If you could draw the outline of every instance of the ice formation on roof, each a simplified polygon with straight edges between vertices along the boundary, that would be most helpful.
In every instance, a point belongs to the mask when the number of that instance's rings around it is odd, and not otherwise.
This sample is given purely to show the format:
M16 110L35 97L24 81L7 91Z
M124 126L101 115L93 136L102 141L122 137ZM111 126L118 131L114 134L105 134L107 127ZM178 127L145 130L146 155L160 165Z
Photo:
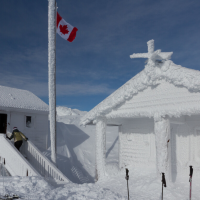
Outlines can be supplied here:
M9 87L1 86L0 87L0 107L13 108L17 108L34 110L43 111L48 111L49 110L48 105L35 95L29 91L25 90L18 89Z
M148 58L148 61L143 70L127 82L117 90L100 103L84 116L81 120L81 124L85 125L98 118L98 117L106 115L121 105L126 101L131 99L133 96L146 89L150 86L154 86L158 84L160 80L164 80L174 85L179 87L183 87L187 88L190 92L200 92L200 71L196 70L189 69L173 63L170 59L172 52L162 54L160 50L154 51L154 47L153 40L152 40L147 43L148 45L148 53L142 54L134 54L129 57L134 58L140 57L143 58Z

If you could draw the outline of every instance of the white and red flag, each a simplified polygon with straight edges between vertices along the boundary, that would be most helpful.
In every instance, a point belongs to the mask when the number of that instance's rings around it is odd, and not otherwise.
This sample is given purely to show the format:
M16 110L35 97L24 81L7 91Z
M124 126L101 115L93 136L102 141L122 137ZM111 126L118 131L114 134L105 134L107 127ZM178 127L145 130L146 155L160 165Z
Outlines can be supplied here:
M60 36L66 40L69 40L67 41L72 42L75 38L76 36L76 32L79 30L75 27L74 27L68 23L60 16L58 12L57 13L57 32Z

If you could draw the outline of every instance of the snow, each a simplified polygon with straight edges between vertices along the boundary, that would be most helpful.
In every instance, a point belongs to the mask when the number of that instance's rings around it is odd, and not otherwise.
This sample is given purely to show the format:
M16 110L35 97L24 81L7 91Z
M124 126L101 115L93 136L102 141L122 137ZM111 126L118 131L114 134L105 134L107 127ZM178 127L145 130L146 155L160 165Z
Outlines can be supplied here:
M147 43L148 49L148 53L151 54L154 52L154 40L149 40Z
M147 42L148 48L148 53L138 53L130 55L130 58L148 58L151 63L151 61L155 62L157 60L167 60L171 59L171 57L173 53L174 52L161 52L161 50L154 51L154 40L151 40Z
M66 107L57 107L57 122L56 126L57 130L57 165L60 170L72 181L76 183L90 182L94 182L95 170L94 168L95 164L95 154L94 150L95 146L95 126L81 127L79 126L80 118L87 112L76 110L71 109ZM51 147L43 154L50 158L50 153Z
M45 103L35 95L29 91L25 90L18 89L4 86L0 86L0 107L6 107L7 110L13 110L13 108L18 109L25 109L41 111L48 112L49 110L49 108L47 104Z
M17 194L22 197L26 199L45 200L66 200L64 199L73 200L108 200L123 200L127 199L127 183L125 179L125 169L118 176L110 177L94 184L78 184L70 183L64 184L60 182L55 182L41 178L37 177L4 177L5 194ZM161 195L161 181L156 178L155 168L143 168L137 169L129 167L129 185L130 199L141 200L151 200L160 199ZM183 178L174 183L167 182L167 186L164 190L164 200L188 200L189 194L189 176L187 178ZM200 196L199 188L200 186L199 179L193 176L192 199L195 200L199 200L199 194ZM4 179L0 178L0 194L3 194L3 180ZM187 173L189 174L189 168Z
M126 102L146 89L150 87L154 87L159 84L161 80L165 81L177 87L182 87L186 88L191 93L200 93L200 73L198 70L194 70L183 67L179 65L174 64L171 60L167 60L171 57L164 55L165 60L162 60L158 62L154 59L157 59L156 55L160 55L160 51L155 51L148 60L147 64L145 66L144 70L143 70L127 82L117 90L104 100L100 103L84 116L81 120L81 124L85 125L93 121L101 116L107 116L110 118L116 118L120 116L114 114L114 111L118 109L122 105ZM174 110L174 112L170 113L169 112L170 116L175 116L177 117L183 115L181 114L186 114L190 115L195 113L196 114L200 114L200 107L192 107L184 109L184 107ZM154 117L154 113L148 113L146 112L141 114L144 117ZM164 116L168 114L166 110L161 113L157 112L156 114L160 116ZM127 117L129 116L129 112L127 109ZM141 116L140 111L136 115ZM109 115L113 110L113 113L110 117Z
M126 101L122 106L115 110L113 110L105 116L109 119L120 118L132 118L137 117L135 118L146 116L144 117L154 118L165 117L166 115L172 117L179 117L185 115L198 114L200 110L199 100L200 96L200 92L190 92L187 88L183 87L177 87L170 83L164 80L160 80L158 84L153 87L149 87L142 92L141 92L136 95L131 99Z
M72 124L73 119L69 124L61 122L57 122L58 136L57 144L58 162L58 167L62 167L69 170L67 175L71 174L70 180L75 183L70 183L56 182L52 180L38 177L4 177L5 193L3 191L3 180L0 176L0 194L17 194L26 199L49 200L76 199L81 200L91 199L96 200L102 199L119 200L127 199L127 183L125 179L125 167L120 172L118 169L118 136L116 127L107 127L106 136L106 171L107 176L106 176L95 184L87 182L83 184L76 184L81 182L73 176L72 167L79 168L83 174L84 170L85 169L91 177L90 182L95 179L95 130L95 126L87 126L85 127L79 126L79 122L81 115L70 115L72 118L75 116L77 124ZM155 166L147 166L139 167L128 165L130 179L129 180L129 185L130 199L141 200L151 200L160 199L161 193L161 180L157 176ZM189 167L184 176L177 178L175 182L171 182L167 181L167 186L164 190L164 200L175 200L179 199L184 200L188 200L189 192ZM199 189L200 187L199 178L196 174L196 170L195 168L193 177L192 200L198 200L200 194ZM61 117L57 111L57 118ZM66 112L67 114L69 109L65 108ZM67 116L63 111L63 116ZM67 158L71 156L71 160ZM61 160L67 162L60 162ZM63 166L59 166L60 163Z
M65 107L57 107L57 161L57 165L60 170L72 181L76 183L90 182L94 182L96 178L95 175L95 160L96 128L95 126L91 125L84 127L79 125L81 117L87 113L86 111L80 111L76 109L72 109ZM113 163L116 164L118 160L118 127L106 127L106 147L107 151L106 156L106 161L109 166L107 168L112 168ZM44 154L49 157L50 151L50 147ZM78 173L79 177L76 177ZM73 113L73 115L70 114Z
M86 114L88 112L84 111L80 111L77 109L73 109L62 106L59 106L56 108L57 114L56 118L57 122L62 122L66 124L79 124L80 122L80 118Z
M155 125L154 129L156 141L156 149L157 165L158 175L162 173L165 173L166 177L168 177L169 166L168 162L169 158L168 151L168 144L170 136L169 135L170 127L170 123L169 119L159 119L155 122ZM167 172L167 176L166 174Z
M172 52L163 53L161 50L154 51L154 40L148 41L148 53L140 54L133 54L131 58L142 57L148 59L145 69L130 80L89 112L84 112L74 109L63 107L56 108L57 112L57 120L56 127L57 137L51 133L51 141L56 141L53 145L54 157L57 149L57 167L67 176L71 183L57 182L51 179L38 177L8 177L0 178L0 194L17 194L26 199L78 199L82 200L87 199L127 199L127 183L125 179L125 168L129 168L130 176L129 182L130 199L141 200L153 200L161 198L161 177L157 176L162 172L166 172L167 188L164 188L164 200L178 200L176 199L188 200L189 192L189 169L188 164L194 164L194 170L192 196L193 200L199 199L200 193L199 172L200 150L199 146L200 136L200 132L199 125L200 115L195 115L200 113L199 99L200 95L200 72L195 70L188 69L173 63L170 59ZM118 127L106 127L106 120L116 119L114 118L125 117L121 122L119 138L118 140ZM164 97L169 92L171 87L173 92L167 95L172 96L176 93L181 102L176 101L177 99L168 99L164 106L157 103L164 100L161 97L159 102L156 95ZM173 124L171 117L178 117L181 116L184 118ZM138 106L142 98L147 102L148 110L143 105ZM91 122L95 122L96 126L88 126L84 127L79 124L86 125ZM50 158L50 148L42 153ZM131 104L137 106L138 110L127 107ZM51 107L49 111L55 114L55 107ZM51 121L55 120L55 115L50 114ZM171 141L170 151L168 148L168 144L169 138ZM149 104L150 93L154 98ZM174 172L173 176L168 173L171 166L170 173ZM175 106L179 106L178 108L172 107L173 101ZM130 117L141 117L136 120ZM163 95L160 95L159 91L164 91ZM157 162L153 159L156 154ZM170 167L168 160L171 159L171 165ZM144 112L139 110L143 106ZM119 150L124 152L118 155ZM155 152L152 145L156 146ZM122 154L126 161L122 160ZM154 131L151 130L154 124ZM131 159L133 162L126 162ZM94 183L97 177L98 182ZM123 108L127 112L122 112ZM168 154L171 150L170 158ZM49 92L53 94L54 90ZM171 182L168 180L172 178ZM139 144L140 148L136 145Z
M136 168L128 166L129 172L129 187L130 199L139 200L161 200L161 195L162 187L160 179L156 178L156 172L155 168L147 166L145 167ZM163 189L164 196L164 200L188 200L189 194L189 167L188 170L188 174L186 177L178 179L175 183L167 182L167 187ZM98 183L97 184L109 189L113 191L118 191L123 196L127 199L127 183L125 179L125 169L123 169L118 176L110 177ZM199 200L200 190L199 192L200 182L199 184L199 178L193 176L192 197L193 200Z
M72 116L70 115L77 116L82 116L86 114L88 112L84 111L81 111L77 109L73 109L62 106L58 106L57 108L56 106L57 115L60 116L69 116L67 115Z
M66 200L64 199L73 200L87 200L91 199L96 200L106 200L104 199L116 200L121 199L119 200L124 200L126 199L116 192L110 190L99 185L93 184L84 184L80 185L71 183L65 184L59 183L59 184L52 182L47 183L44 178L32 177L16 177L12 178L4 178L5 192L5 193L10 195L15 194L28 200L28 199L43 200ZM2 190L3 182L1 179L0 184L0 189L2 195Z

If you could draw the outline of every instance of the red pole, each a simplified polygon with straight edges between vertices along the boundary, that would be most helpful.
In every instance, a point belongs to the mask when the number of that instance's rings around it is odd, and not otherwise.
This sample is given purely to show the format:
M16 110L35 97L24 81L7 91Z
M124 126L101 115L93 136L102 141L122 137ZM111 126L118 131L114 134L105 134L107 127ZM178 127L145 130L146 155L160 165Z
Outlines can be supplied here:
M190 182L190 191L189 200L191 200L191 199L192 191L191 193L192 189L192 179Z

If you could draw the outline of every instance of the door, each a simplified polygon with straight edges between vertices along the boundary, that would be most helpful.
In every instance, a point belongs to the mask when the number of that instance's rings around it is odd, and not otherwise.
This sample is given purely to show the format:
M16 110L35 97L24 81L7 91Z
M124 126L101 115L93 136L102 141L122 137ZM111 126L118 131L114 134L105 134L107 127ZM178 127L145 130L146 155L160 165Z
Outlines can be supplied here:
M7 128L7 114L0 114L0 133L4 133L5 135Z
M200 176L200 129L195 130L187 125L188 124L183 124L179 125L171 124L171 167L170 165L171 169L170 168L171 174L171 178L173 182L179 177L187 177L188 179L189 171L189 166L192 165L194 170L195 176Z
M190 142L191 138L191 134L187 125L183 124L171 124L171 169L171 178L173 182L180 176L188 176L189 164L191 160L191 158L190 156L192 152L191 151L191 146Z
M199 173L198 174L200 177L200 129L198 129L200 128L196 129L194 136L193 143L194 143L193 147L194 153L194 158L193 156L194 161L193 164L195 172L196 171L198 170Z

